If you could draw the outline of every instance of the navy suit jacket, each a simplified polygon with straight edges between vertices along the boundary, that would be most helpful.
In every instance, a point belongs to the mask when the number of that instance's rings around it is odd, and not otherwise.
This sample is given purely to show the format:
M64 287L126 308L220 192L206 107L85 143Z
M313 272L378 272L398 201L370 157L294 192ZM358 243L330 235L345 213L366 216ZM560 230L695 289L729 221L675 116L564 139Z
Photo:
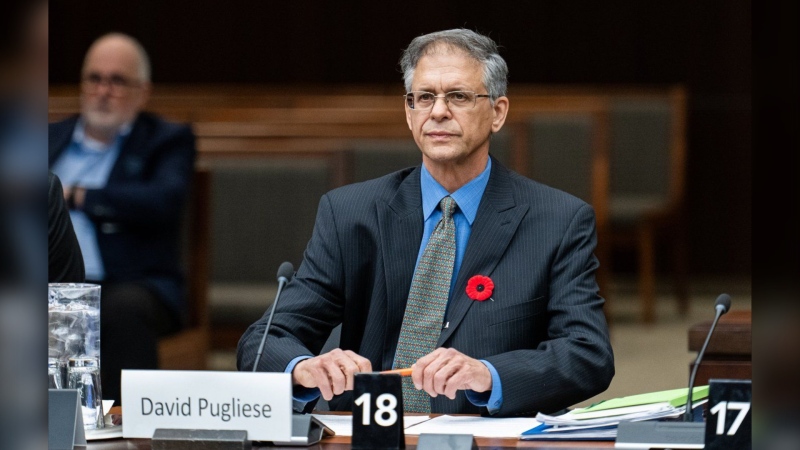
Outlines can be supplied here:
M183 316L184 292L180 245L180 229L185 203L192 178L195 158L195 139L190 127L165 121L149 113L139 113L122 147L105 188L87 190L83 210L95 224L99 248L106 272L106 281L141 282L153 290L178 317ZM78 117L49 125L49 162L51 166L69 145Z
M520 176L493 160L491 174L474 222L470 239L444 319L450 326L442 331L438 344L493 363L501 379L504 401L497 415L508 416L557 411L604 391L614 374L613 356L594 272L599 264L593 254L596 242L593 208L579 199ZM423 230L419 167L396 172L381 178L336 189L321 198L313 234L296 277L285 287L258 370L281 372L297 355L318 354L332 328L342 322L340 348L353 351L371 360L373 370L387 370L392 365ZM238 365L241 370L251 370L268 313L248 329L238 344ZM433 413L486 413L485 408L475 407L460 390L454 401L442 396L430 399ZM488 276L494 281L493 301L474 302L466 294L467 280L477 274ZM349 410L352 406L352 392L346 392L329 402L332 409Z

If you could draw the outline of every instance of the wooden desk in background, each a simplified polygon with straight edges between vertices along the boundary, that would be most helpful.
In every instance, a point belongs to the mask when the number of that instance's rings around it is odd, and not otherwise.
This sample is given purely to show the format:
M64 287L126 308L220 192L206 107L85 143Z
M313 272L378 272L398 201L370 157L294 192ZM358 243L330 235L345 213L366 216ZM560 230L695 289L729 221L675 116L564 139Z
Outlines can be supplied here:
M752 379L752 350L751 311L731 311L727 314L722 316L710 341L703 360L698 370L695 386L706 385L711 378L724 379ZM689 341L688 345L690 351L699 352L705 340L713 320L710 320L693 325L688 331ZM694 362L692 361L689 368L691 372Z

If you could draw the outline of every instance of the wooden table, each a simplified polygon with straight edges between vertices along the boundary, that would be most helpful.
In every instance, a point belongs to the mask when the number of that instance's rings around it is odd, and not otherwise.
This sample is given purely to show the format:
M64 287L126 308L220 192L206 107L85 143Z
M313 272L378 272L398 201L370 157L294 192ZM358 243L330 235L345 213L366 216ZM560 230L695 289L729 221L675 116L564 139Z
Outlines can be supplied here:
M562 450L568 449L577 450L583 450L601 448L613 448L614 442L610 441L586 442L588 441L562 442L523 441L513 438L479 438L475 438L480 448L496 450L519 448L557 449ZM150 439L113 439L107 440L90 441L86 450L151 450L151 443ZM335 436L324 439L318 444L307 447L280 447L269 445L253 445L253 448L282 449L336 450L350 449L350 436ZM406 436L406 450L412 450L416 448L418 436ZM113 414L121 414L121 408L116 406L109 412Z
M745 311L731 311L720 318L697 373L696 385L707 385L710 378L725 379L752 379L752 315L750 310ZM699 352L705 340L713 320L709 320L693 325L689 330L689 351ZM692 360L689 368L691 372L694 363Z
M482 449L498 450L520 448L535 448L543 450L549 449L554 450L587 450L599 448L613 448L615 442L557 442L521 441L516 439L482 438L477 438L478 445ZM147 439L115 439L117 440L97 441L88 442L87 450L151 450L151 442ZM344 450L350 448L350 437L333 437L324 440L320 443L309 447L277 447L269 445L253 445L254 448L297 450L303 448L311 450ZM407 436L406 440L407 450L412 450L416 448L417 436Z

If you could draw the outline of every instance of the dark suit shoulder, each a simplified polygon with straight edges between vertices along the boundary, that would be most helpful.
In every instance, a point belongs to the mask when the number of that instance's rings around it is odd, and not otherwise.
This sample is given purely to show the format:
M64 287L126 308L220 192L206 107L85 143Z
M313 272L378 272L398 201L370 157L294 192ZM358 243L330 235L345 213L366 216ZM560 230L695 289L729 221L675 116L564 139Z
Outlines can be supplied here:
M149 112L143 112L139 114L133 126L132 133L142 132L148 142L152 141L155 146L164 141L169 141L175 139L194 139L194 133L189 125L170 121Z
M65 148L69 142L79 117L75 115L64 120L48 124L49 162L52 163L59 152Z
M144 142L157 146L163 143L178 140L190 140L193 146L194 136L192 128L188 125L167 120L155 114L141 111L135 120L131 132L143 137ZM49 158L51 165L68 144L80 117L76 115L48 125L49 141Z
M147 112L141 112L137 118L136 122L147 126L164 133L174 133L178 134L183 133L192 133L190 125L184 123L174 122L166 119L153 113Z

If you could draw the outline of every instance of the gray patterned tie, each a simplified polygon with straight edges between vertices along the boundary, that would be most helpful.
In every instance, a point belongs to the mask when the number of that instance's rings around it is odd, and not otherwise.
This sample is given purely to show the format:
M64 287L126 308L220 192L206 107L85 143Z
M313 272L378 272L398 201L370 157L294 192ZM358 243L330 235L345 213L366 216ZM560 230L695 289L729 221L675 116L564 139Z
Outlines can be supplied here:
M431 235L413 277L402 325L394 361L394 368L409 368L421 357L426 355L434 350L441 333L444 314L448 299L456 252L455 225L452 216L457 203L448 195L442 199L439 206L443 214ZM402 385L403 389L403 403L405 412L430 412L430 397L424 390L416 390L410 377L404 377Z

